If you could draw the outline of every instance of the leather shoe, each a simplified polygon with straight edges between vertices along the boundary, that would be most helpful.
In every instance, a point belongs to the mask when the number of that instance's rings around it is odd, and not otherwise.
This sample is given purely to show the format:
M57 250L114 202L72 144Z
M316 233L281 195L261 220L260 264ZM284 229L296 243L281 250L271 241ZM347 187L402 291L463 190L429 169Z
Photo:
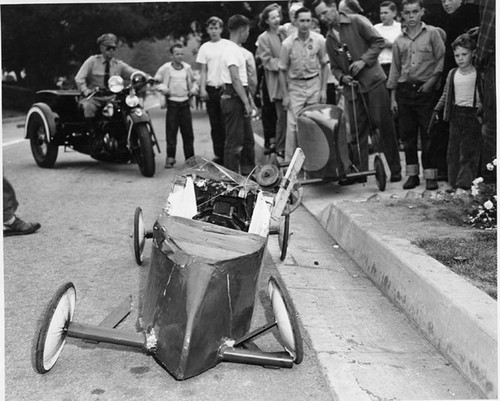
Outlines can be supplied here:
M390 181L390 182L394 183L396 182L400 182L402 180L402 176L401 173L396 173L398 174L391 174Z
M426 179L426 189L429 190L436 190L438 189L438 185L436 180L434 179Z
M24 235L31 234L38 230L42 226L38 223L25 222L16 216L13 223L8 225L4 223L3 234L4 237L18 235Z
M409 176L407 180L403 185L403 189L412 189L419 185L420 185L420 181L419 176L415 175L411 175L413 176Z

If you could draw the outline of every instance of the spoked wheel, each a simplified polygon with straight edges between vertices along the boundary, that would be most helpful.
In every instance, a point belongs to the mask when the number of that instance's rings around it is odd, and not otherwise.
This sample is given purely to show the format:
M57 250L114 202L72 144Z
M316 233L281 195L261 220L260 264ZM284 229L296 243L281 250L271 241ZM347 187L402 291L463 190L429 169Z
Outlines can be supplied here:
M376 155L374 159L374 163L375 175L377 186L378 187L380 191L384 191L386 187L386 183L387 177L383 163L379 155Z
M303 359L303 342L299 327L297 320L297 315L291 299L283 283L272 275L269 280L268 287L269 294L273 310L281 340L281 343L286 350L294 359L294 364L300 364Z
M284 261L286 257L289 240L289 232L290 216L289 212L281 216L280 223L280 227L278 233L278 241L281 252L280 259L282 261Z
M58 153L58 146L51 141L50 140L50 127L45 114L39 107L34 107L28 112L27 125L27 132L30 142L32 154L37 165L44 168L49 168L53 167L56 161Z
M49 303L45 312L38 331L35 354L35 367L37 372L41 374L48 372L55 364L61 353L66 341L68 327L73 317L76 301L76 292L73 283L69 282L59 288Z
M141 265L144 259L144 250L146 239L146 232L143 217L142 209L140 207L136 207L134 215L134 229L133 236L134 254L137 265Z

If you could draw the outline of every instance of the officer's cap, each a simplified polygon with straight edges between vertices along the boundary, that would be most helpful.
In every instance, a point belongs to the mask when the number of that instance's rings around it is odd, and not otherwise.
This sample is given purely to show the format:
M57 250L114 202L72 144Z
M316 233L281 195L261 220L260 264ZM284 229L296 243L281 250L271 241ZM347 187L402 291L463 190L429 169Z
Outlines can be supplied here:
M97 43L100 47L101 45L108 46L112 46L116 47L118 42L117 36L111 33L107 33L102 35L97 39Z

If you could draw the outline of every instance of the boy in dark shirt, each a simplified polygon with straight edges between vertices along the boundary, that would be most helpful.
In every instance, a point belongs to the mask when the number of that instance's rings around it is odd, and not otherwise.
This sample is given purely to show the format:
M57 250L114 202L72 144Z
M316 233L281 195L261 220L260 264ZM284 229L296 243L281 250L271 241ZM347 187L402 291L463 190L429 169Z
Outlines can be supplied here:
M431 162L429 157L430 139L427 130L436 100L437 95L436 88L439 84L443 68L445 46L441 35L437 28L427 25L421 21L424 11L422 0L402 0L402 14L407 24L403 31L402 35L397 38L393 46L393 57L387 86L391 91L391 106L393 113L398 114L401 139L405 150L407 180L403 186L404 189L412 189L419 185L418 139L419 131L422 145L422 165L426 182L426 189L431 190L438 189L436 168L431 168Z

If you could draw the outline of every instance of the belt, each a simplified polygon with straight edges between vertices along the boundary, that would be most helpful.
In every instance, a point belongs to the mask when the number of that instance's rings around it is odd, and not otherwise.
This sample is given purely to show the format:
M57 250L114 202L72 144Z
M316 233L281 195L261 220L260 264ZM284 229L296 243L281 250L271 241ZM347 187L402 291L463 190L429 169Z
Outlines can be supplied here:
M406 82L402 83L399 83L398 86L406 86L411 87L415 89L415 88L419 88L425 83L423 82Z
M220 90L222 89L222 85L220 86L218 86L206 85L206 89L209 90Z
M307 81L305 80L310 80L319 76L319 74L317 74L310 77L298 78L292 78L295 80L302 80Z

